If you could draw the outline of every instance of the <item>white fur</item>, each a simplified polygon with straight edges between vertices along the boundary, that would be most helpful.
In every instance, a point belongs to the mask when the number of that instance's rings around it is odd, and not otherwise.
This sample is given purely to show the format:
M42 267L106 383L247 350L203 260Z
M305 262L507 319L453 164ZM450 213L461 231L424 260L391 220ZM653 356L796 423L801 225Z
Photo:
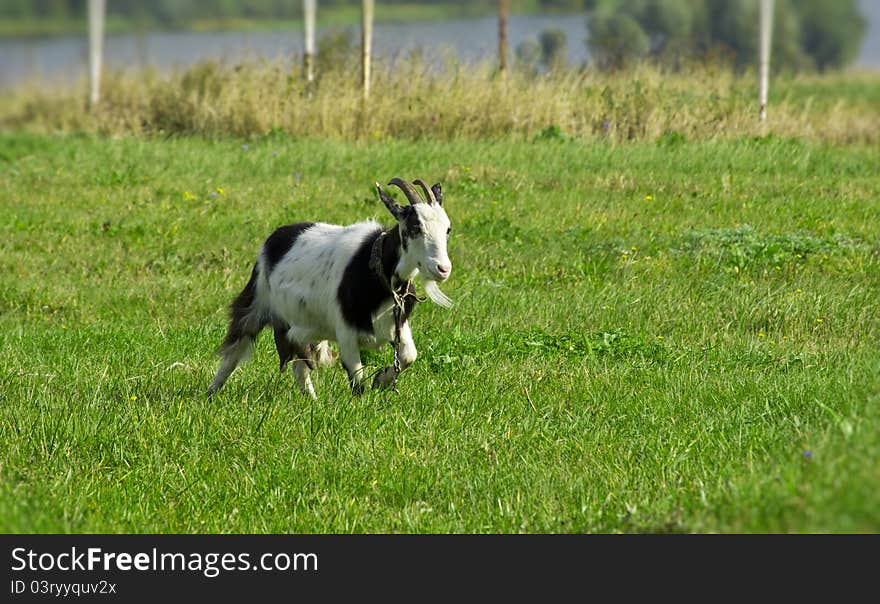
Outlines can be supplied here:
M451 308L453 304L452 300L441 291L436 281L428 279L423 276L422 281L424 290L428 298L433 302L445 308Z
M444 209L438 204L415 204L414 208L421 224L423 232L421 237L417 237L410 242L410 246L420 248L410 253L417 261L417 268L422 272L423 278L435 281L444 281L449 277L449 272L442 274L438 271L438 267L444 267L451 271L451 262L448 255L447 248L448 231L451 223Z

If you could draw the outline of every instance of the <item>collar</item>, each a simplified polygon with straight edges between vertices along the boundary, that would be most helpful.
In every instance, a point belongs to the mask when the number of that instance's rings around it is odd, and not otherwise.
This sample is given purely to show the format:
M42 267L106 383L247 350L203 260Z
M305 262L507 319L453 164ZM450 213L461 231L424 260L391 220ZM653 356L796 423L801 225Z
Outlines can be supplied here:
M386 238L396 227L384 231L377 237L372 246L369 266L378 277L383 284L396 299L399 296L405 295L410 283L409 281L402 283L397 292L392 284L398 279L395 273L390 276L386 275L382 259L383 246Z

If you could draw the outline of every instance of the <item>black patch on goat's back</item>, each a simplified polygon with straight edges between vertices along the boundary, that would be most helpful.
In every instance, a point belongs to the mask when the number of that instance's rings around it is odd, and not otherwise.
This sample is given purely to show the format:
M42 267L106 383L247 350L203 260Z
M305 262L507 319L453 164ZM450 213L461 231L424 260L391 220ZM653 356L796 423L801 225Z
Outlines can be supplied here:
M369 266L374 242L383 232L378 229L365 238L346 266L337 293L337 298L345 321L360 331L369 334L373 334L372 316L383 302L391 298L391 294L385 284ZM398 228L393 228L384 238L381 254L381 262L384 273L390 281L399 258L398 248L402 244ZM407 316L412 308L404 309Z
M311 222L305 222L282 226L278 228L268 237L263 246L266 264L266 274L269 275L274 268L292 247L300 235L315 224Z

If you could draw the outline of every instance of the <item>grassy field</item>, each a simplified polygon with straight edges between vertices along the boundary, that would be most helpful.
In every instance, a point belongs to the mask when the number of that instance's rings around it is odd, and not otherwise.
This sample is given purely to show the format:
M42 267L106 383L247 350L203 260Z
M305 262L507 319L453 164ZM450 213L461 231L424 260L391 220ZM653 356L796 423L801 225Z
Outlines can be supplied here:
M623 145L547 137L508 141L321 141L274 135L254 139L8 134L0 137L0 531L201 532L876 531L880 529L880 180L877 146L752 136L701 142L675 137ZM203 395L217 362L214 352L224 334L227 304L244 284L261 240L278 224L312 219L345 223L384 215L370 184L397 175L442 181L453 229L450 250L455 270L444 290L457 304L451 311L422 303L413 320L419 358L393 393L370 392L353 400L339 365L315 373L318 402L297 395L292 375L279 375L270 336L263 334L255 355L210 402ZM364 358L372 370L389 363L391 350Z
M138 69L109 73L102 81L102 101L94 107L86 107L86 83L60 85L37 81L0 94L0 130L25 130L36 133L87 132L117 136L194 134L211 137L263 137L271 133L297 137L379 142L391 139L425 140L571 138L583 141L685 141L763 136L771 132L778 136L844 144L880 143L880 76L877 72L783 75L774 78L766 125L757 121L757 76L712 64L696 64L678 73L647 64L620 73L588 69L563 69L538 75L518 68L499 76L493 64L461 65L452 55L445 67L431 65L417 53L394 63L376 61L369 104L363 103L356 60L319 70L317 82L308 85L300 68L285 61L262 61L231 64L209 60L170 75Z

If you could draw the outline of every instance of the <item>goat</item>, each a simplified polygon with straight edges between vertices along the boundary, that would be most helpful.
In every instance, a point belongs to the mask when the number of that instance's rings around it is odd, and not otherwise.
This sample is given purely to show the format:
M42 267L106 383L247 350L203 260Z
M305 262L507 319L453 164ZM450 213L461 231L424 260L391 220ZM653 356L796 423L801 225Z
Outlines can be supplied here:
M448 280L452 267L446 248L451 223L442 205L442 192L440 182L429 188L420 178L408 183L397 177L389 182L402 190L411 205L401 206L376 183L378 195L397 223L387 230L374 220L343 226L320 223L300 223L279 227L265 240L245 287L231 305L228 332L219 350L223 360L207 392L209 397L222 387L239 363L250 356L258 333L269 324L273 329L282 373L290 361L301 393L317 398L309 373L336 360L327 341L335 340L354 395L364 392L364 370L360 356L360 346L377 349L389 342L394 349L394 363L376 374L372 388L392 387L400 373L415 361L417 354L408 320L418 299L412 281L420 273L427 298L440 305L449 308L452 304L436 284ZM413 185L421 187L426 199L421 198Z

